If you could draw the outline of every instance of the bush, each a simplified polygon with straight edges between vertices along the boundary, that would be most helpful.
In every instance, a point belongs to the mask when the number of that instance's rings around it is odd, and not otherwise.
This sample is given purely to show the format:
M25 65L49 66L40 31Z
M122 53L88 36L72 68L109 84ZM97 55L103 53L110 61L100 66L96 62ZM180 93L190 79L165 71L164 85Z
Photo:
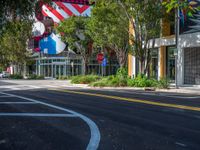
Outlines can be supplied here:
M97 87L103 87L108 86L107 79L108 78L102 78L101 80L91 83L90 86Z
M71 78L71 83L78 84L89 84L93 82L97 81L101 79L102 78L96 75L88 75L82 76L84 75L78 75L80 76L75 76Z
M37 76L36 79L41 80L45 79L43 75L39 75L41 76Z
M157 87L158 81L155 79L149 79L145 76L143 75L139 75L134 79L128 79L128 86L131 87Z
M134 87L135 85L136 84L134 79L128 78L127 82L127 86L130 87Z
M117 71L116 77L120 79L127 79L128 77L128 72L126 68L119 68Z
M41 76L38 75L32 74L28 76L27 79L32 80L40 80L44 79L44 76L40 75Z
M12 74L12 76L11 74L9 78L12 79L23 79L23 76L19 74Z
M163 78L159 80L157 86L158 88L167 89L168 89L170 84L169 85L169 80L167 78Z
M60 76L55 79L62 80L69 80L71 78L68 76Z
M111 87L118 87L127 86L127 79L116 77L118 76L112 76L114 75L106 77L105 77L100 80L90 84L90 85L96 87L94 86L106 87L104 86Z

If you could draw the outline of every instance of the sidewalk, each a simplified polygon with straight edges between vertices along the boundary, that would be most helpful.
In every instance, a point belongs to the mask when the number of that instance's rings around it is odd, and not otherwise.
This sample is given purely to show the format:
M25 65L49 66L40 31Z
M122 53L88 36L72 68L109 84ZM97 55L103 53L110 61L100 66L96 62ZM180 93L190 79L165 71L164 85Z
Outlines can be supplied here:
M134 90L149 91L159 92L174 93L180 94L180 93L184 94L199 95L200 95L200 87L190 87L192 86L184 87L180 87L177 89L174 87L173 86L168 89L159 89L149 88L145 88L129 87L92 87L88 85L84 84L73 84L73 86L79 88L94 89L99 90L97 89L107 90L105 89L116 90Z
M130 90L137 91L135 90L140 91L157 92L174 93L172 94L178 93L176 94L181 93L193 95L200 95L200 86L189 86L179 87L177 90L173 85L169 88L171 89L162 89L146 88L128 87L92 87L86 84L71 84L69 80L0 80L0 85L3 89L6 85L14 85L12 86L19 85L23 85L32 86L45 87L45 86L61 88L80 88L85 89L104 90L127 90L132 91Z

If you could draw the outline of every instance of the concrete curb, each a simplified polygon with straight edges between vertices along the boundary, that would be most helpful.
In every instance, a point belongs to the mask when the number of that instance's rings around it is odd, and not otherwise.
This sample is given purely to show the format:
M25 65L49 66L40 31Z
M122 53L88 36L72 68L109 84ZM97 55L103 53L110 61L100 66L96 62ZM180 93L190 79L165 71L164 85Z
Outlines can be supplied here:
M165 89L147 88L130 87L92 87L87 84L73 84L74 87L89 89L103 89L107 90L105 89L114 90L140 90L145 91L160 92L172 93L183 94L189 94L200 95L200 89L187 89L181 88L177 89L173 88Z

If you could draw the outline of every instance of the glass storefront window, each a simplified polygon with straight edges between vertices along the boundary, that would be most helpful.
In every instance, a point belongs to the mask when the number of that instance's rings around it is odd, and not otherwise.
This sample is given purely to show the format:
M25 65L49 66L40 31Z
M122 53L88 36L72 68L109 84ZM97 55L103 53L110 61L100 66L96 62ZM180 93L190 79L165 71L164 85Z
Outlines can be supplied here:
M151 60L149 69L149 73L150 77L157 79L158 77L158 49L151 49L150 56L151 54Z
M174 52L176 48L174 47L167 47L167 51L165 52L167 52L166 59L167 57L166 62L167 67L166 65L166 67L167 77L170 81L174 83L175 81L175 57Z

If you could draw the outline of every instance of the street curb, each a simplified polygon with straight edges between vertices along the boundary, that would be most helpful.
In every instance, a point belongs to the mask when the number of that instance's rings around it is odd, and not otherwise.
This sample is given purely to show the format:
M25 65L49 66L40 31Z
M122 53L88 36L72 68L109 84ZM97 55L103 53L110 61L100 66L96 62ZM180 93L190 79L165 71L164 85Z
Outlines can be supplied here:
M199 91L190 89L190 90L178 88L180 89L177 89L171 88L167 89L163 89L149 88L145 87L147 88L130 87L92 87L87 84L73 84L74 87L76 87L88 89L103 89L107 90L105 89L114 90L137 90L157 92L175 93L184 94L189 94L200 95L200 88Z

